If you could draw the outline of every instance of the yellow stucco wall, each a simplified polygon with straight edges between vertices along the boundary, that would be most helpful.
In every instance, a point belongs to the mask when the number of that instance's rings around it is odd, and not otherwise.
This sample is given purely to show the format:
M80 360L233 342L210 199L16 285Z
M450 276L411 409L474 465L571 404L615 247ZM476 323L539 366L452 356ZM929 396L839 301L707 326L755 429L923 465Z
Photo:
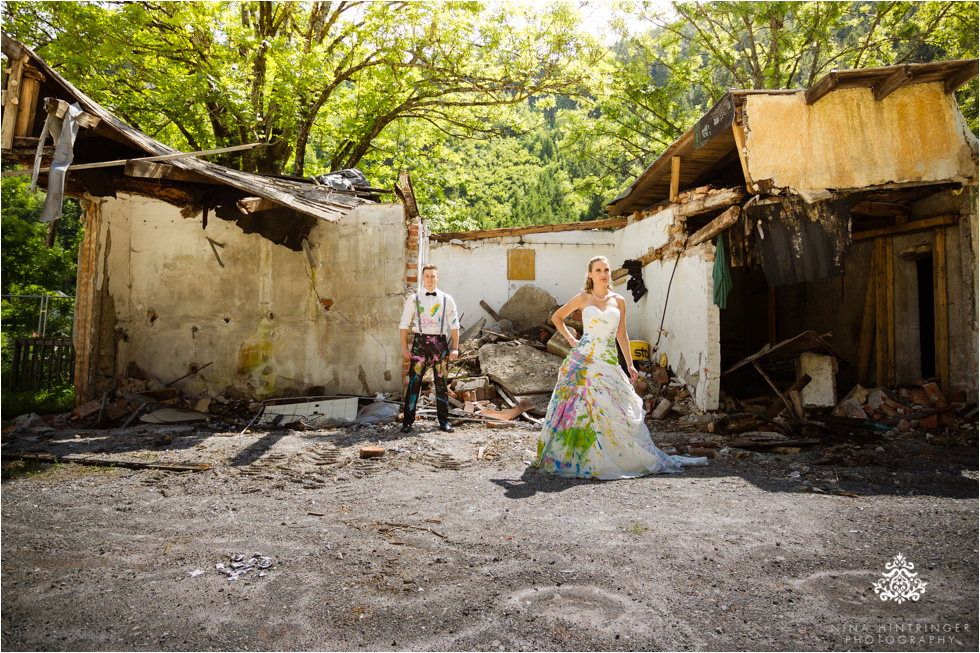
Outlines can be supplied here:
M944 93L941 82L904 86L881 101L875 101L870 88L836 90L808 107L803 93L788 95L749 95L745 105L747 129L746 144L749 172L753 181L771 180L776 187L788 187L803 193L895 183L976 178L977 170L971 156L970 138L953 97Z

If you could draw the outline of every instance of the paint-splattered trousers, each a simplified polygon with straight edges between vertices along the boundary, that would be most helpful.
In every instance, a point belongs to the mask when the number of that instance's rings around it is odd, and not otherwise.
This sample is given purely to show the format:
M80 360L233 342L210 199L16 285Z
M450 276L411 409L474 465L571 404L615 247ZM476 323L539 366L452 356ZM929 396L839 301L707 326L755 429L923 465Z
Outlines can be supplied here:
M448 368L447 359L449 348L446 335L415 334L411 349L409 380L405 400L403 426L410 426L414 423L421 383L427 369L432 366L435 386L437 417L440 423L448 423L449 413L447 380Z

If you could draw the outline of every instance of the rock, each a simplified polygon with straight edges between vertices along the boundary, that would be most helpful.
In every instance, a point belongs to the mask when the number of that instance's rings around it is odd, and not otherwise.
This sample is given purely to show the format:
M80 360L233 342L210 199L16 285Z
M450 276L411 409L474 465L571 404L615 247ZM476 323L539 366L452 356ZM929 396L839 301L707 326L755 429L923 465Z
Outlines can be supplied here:
M663 399L658 405L652 414L652 418L656 420L660 420L664 418L670 410L672 406L672 402L667 399Z
M546 323L552 314L559 306L556 300L549 292L532 285L526 285L519 288L515 293L501 308L499 313L502 318L511 320L517 329L521 331L537 327L542 323Z
M478 321L468 328L464 330L460 337L460 343L466 343L480 335L480 330L483 329L487 321L485 317L481 317Z
M570 344L560 333L556 332L549 340L547 343L547 348L549 352L557 356L566 357L570 352L572 348Z
M511 343L497 343L483 346L479 352L479 361L481 369L493 382L501 386L513 396L529 394L550 394L554 389L562 359L549 353L540 351L528 345Z

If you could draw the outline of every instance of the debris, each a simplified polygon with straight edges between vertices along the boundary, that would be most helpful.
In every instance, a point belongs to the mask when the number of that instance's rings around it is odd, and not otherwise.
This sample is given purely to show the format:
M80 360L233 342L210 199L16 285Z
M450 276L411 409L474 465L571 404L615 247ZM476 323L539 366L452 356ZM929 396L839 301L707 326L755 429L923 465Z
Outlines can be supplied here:
M652 414L652 418L656 420L660 420L664 418L668 413L673 405L671 401L667 399L663 399L656 407Z
M547 321L559 306L555 298L548 292L533 285L524 285L517 289L513 296L502 306L499 312L500 317L511 321L516 329L523 332L535 328L541 323Z
M218 563L214 566L216 570L227 577L229 581L235 581L243 575L256 569L262 570L257 577L266 577L265 571L274 565L273 559L258 552L251 555L247 560L245 554L235 554L230 557L230 561L227 565L223 563Z
M11 452L3 452L2 459L33 461L52 464L63 463L71 463L85 465L116 467L132 469L156 469L170 471L204 471L210 468L210 464L206 463L194 464L174 463L168 464L143 463L105 459L100 459L69 455L65 456L56 456L49 454L38 454Z
M366 446L360 448L360 458L375 458L383 456L385 452L385 448L374 446Z
M557 372L562 362L561 358L521 343L499 343L486 345L479 350L479 360L482 371L494 382L498 384L513 395L534 394L551 394L557 381Z
M209 415L195 411L177 409L173 408L162 408L139 418L142 422L158 424L164 424L207 420Z

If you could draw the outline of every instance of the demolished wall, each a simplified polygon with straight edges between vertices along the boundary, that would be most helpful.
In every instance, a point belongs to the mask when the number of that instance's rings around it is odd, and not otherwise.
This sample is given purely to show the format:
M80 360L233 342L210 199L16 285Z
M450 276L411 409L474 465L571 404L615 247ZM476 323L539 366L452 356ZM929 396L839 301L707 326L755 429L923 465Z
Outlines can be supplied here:
M615 250L614 233L602 231L570 232L531 234L518 237L508 237L463 241L430 242L427 261L437 264L440 272L439 286L455 298L464 329L487 314L480 304L481 299L495 310L499 310L523 285L533 285L551 294L562 305L582 290L588 261L595 256L603 255L608 257L612 268L621 260ZM534 279L514 280L508 278L508 250L533 250Z
M941 82L904 86L879 102L875 100L871 88L838 89L809 106L804 93L772 95L765 94L749 95L745 99L747 163L752 182L768 180L777 188L790 188L804 196L820 195L830 189L851 189L892 183L925 182L976 179L976 165L973 159L976 141L956 107L954 94L945 94Z
M714 410L719 404L721 364L719 338L720 331L719 310L713 301L712 271L714 246L709 242L683 252L679 259L674 254L651 262L643 268L643 280L648 292L635 303L623 283L612 288L625 296L627 304L627 328L631 339L649 341L654 358L665 354L675 375L692 389L696 405L703 410ZM616 233L616 268L626 259L636 259L650 251L669 244L672 238L687 236L675 221L675 204L644 220L632 222ZM658 338L661 321L663 321L663 334Z
M105 260L105 273L116 316L116 374L123 375L131 362L152 376L168 381L211 363L206 369L178 384L184 393L228 394L264 398L290 391L364 394L399 390L401 357L396 327L403 302L407 228L401 204L363 205L334 224L319 220L309 233L309 251L292 251L255 233L246 234L232 222L212 218L202 229L202 215L182 217L180 210L162 202L120 193L119 199L103 202L100 241L114 244Z

